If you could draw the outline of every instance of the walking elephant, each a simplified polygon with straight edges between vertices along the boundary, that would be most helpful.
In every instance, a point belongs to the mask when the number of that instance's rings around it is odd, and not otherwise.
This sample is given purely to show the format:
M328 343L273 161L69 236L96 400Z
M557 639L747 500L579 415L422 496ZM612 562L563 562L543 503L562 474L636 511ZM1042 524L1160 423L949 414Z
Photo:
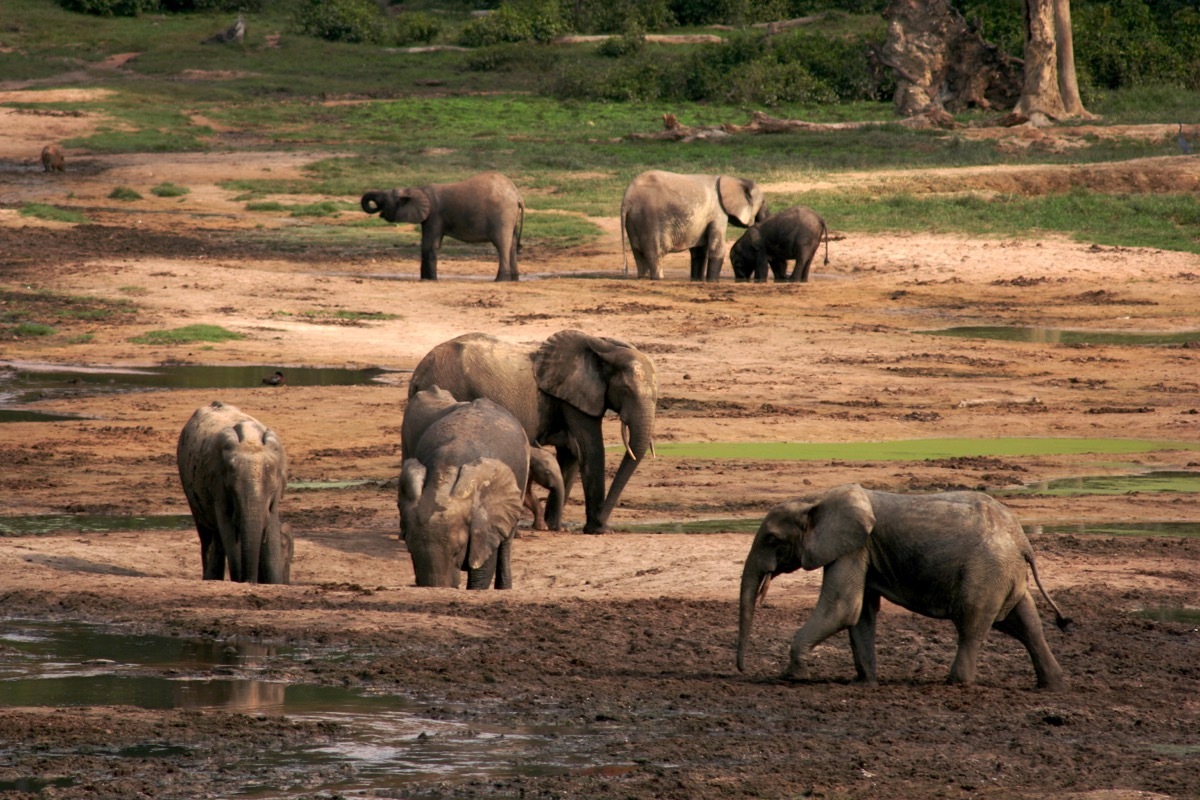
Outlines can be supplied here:
M566 494L559 465L555 458L542 448L527 444L529 460L529 477L525 489L524 504L534 516L533 528L537 530L547 530L546 515L560 522ZM436 420L463 404L447 391L435 385L416 393L410 397L406 405L401 428L401 450L403 459L412 452L420 435ZM549 491L544 512L531 487L536 483Z
M824 220L810 208L798 206L789 208L753 225L735 242L730 251L730 260L736 280L748 280L752 275L756 282L766 281L768 264L777 282L787 279L787 260L794 260L795 264L790 277L791 282L808 282L811 264L824 237L826 251L824 264L828 264L828 231Z
M623 489L652 443L658 390L655 366L648 356L621 340L591 336L577 330L562 330L532 349L514 345L482 333L469 333L435 346L414 369L408 396L437 385L463 401L486 397L507 408L520 422L531 444L554 446L567 495L577 474L581 475L586 509L585 533L602 533L608 530L607 521ZM611 409L619 415L626 451L605 495L605 459L601 424L604 412ZM547 508L546 523L552 529L561 528L561 508Z
M235 407L216 401L195 411L182 430L177 447L177 460L180 477L200 538L204 580L223 580L228 566L229 579L236 582L288 584L294 544L286 526L280 521L280 504L287 480L287 459L283 444L273 431Z
M529 470L529 444L522 425L505 409L488 399L443 403L449 395L435 388L417 393L407 406L401 434L408 437L400 474L398 498L402 536L410 554L418 587L459 587L460 571L468 571L468 589L486 589L493 581L496 589L511 588L511 541L521 514ZM428 407L435 404L441 407L431 414Z
M881 597L924 616L953 621L959 644L948 679L953 683L973 683L978 653L990 628L997 628L1019 640L1031 656L1039 688L1062 689L1063 672L1048 646L1025 572L1028 565L1040 592L1053 609L1060 629L1069 623L1041 585L1029 540L1012 512L982 492L954 492L919 496L870 491L856 485L842 485L820 494L788 501L771 509L760 526L744 565L741 581L737 666L742 671L756 604L761 601L773 576L801 569L824 569L819 597L811 616L793 637L785 678L796 680L807 678L806 658L816 645L847 627L858 680L869 683L876 681L875 626Z
M520 246L525 208L521 195L511 180L497 172L483 172L460 182L366 192L361 199L361 207L367 214L378 214L388 222L421 223L421 280L436 280L438 253L445 235L469 243L491 242L497 249L499 261L496 281L515 281L519 279L517 256Z
M725 254L725 233L728 223L744 228L769 216L760 187L754 181L722 175L687 175L655 170L639 174L627 187L621 205L620 220L624 259L626 238L634 256L639 278L663 279L661 260L664 254L688 250L691 256L691 281L718 281Z

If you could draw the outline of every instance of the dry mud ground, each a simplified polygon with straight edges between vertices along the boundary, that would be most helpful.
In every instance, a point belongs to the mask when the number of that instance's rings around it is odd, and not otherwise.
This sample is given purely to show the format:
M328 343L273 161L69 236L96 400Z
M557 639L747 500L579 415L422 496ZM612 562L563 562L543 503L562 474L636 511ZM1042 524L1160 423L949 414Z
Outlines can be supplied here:
M523 533L514 546L514 590L504 593L417 589L396 532L395 485L405 374L377 386L246 388L79 395L36 403L35 408L87 414L81 422L0 424L0 513L182 514L187 510L174 469L175 438L193 408L220 397L275 427L290 450L292 480L373 479L357 489L290 493L283 508L297 539L291 587L202 583L195 533L174 531L0 537L0 606L7 617L98 622L131 631L288 643L337 656L270 660L260 678L400 694L425 704L429 715L488 728L578 733L533 738L544 765L567 740L583 767L524 769L520 761L488 765L486 777L416 777L402 788L370 788L349 760L335 773L246 765L248 755L338 738L337 725L282 718L269 707L141 710L126 706L0 709L0 786L18 796L22 778L46 781L43 798L228 797L253 784L267 797L562 797L1091 798L1200 797L1200 637L1194 624L1154 619L1143 611L1196 606L1200 596L1200 540L1032 535L1044 581L1076 625L1066 634L1046 626L1070 687L1058 694L1034 691L1032 669L1019 644L995 634L984 649L978 686L944 685L954 646L951 626L887 606L880 622L878 687L856 686L845 634L818 648L815 680L795 686L777 682L789 638L815 602L819 574L783 576L760 613L746 675L733 668L737 582L748 533ZM443 263L439 284L415 283L416 262L344 257L331 247L284 255L265 236L248 245L238 235L257 226L285 238L296 221L247 212L215 183L231 174L282 176L302 162L296 155L261 153L73 157L66 175L41 175L12 139L0 206L33 199L85 209L93 225L46 224L0 209L0 279L5 287L133 299L140 311L130 319L79 325L91 342L2 341L0 357L12 361L128 366L173 363L410 368L433 344L474 329L529 343L565 327L624 338L654 355L662 391L656 441L874 441L939 437L1125 437L1200 443L1200 349L1180 347L1073 346L930 337L917 331L963 324L1014 324L1129 331L1174 331L1200 328L1200 257L1158 250L1093 247L1060 238L1016 241L933 235L844 236L808 285L689 285L685 254L672 258L665 283L622 281L615 219L596 220L607 233L597 245L566 254L524 253L525 282L496 286L492 256L482 247ZM1200 453L1169 447L1132 456L1046 456L914 461L719 461L660 457L643 464L625 492L614 525L761 515L776 501L848 480L895 491L1006 486L1070 475L1199 468ZM1009 498L1023 522L1200 521L1196 494ZM134 334L195 323L219 324L247 338L209 347L132 345ZM1195 158L1073 170L1083 180L1154 174L1195 182ZM396 314L396 320L330 326L301 314L339 310ZM939 171L950 190L988 185L988 170ZM134 186L146 197L131 210L105 198L114 185ZM165 180L193 188L186 198L156 199L145 190ZM1020 190L1036 191L1037 168L1026 168ZM577 489L565 517L583 522ZM1046 186L1059 187L1063 169L1047 168Z

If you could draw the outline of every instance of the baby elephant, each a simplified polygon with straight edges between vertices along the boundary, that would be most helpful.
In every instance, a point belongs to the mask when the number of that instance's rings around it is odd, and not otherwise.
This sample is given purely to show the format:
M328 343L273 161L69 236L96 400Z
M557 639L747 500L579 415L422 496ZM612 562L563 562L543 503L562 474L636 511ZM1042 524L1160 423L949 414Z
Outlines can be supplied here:
M1041 593L1054 610L1060 629L1069 623L1042 587L1029 543L1019 522L1007 508L981 492L956 492L928 495L902 495L866 490L857 485L846 485L777 505L766 516L755 537L742 572L737 666L742 671L756 604L761 601L773 576L800 570L824 569L819 597L811 616L794 636L785 678L795 680L807 678L806 658L816 645L847 627L858 681L875 683L875 624L881 597L924 616L953 621L959 642L949 677L951 683L973 683L979 650L990 628L997 628L1022 642L1031 657L1040 688L1062 689L1064 674L1048 646L1026 576L1027 565Z
M824 263L828 264L828 231L824 220L811 209L801 206L787 209L749 227L731 248L730 259L736 280L747 281L752 275L756 282L766 281L768 264L777 282L787 279L787 260L796 260L790 278L792 282L807 282L812 261L824 237L826 251Z
M361 207L367 214L378 214L389 222L420 223L422 232L421 249L421 280L436 280L438 253L445 235L468 243L491 242L496 248L500 259L496 281L517 281L519 277L517 259L522 231L525 207L519 191L509 178L497 172L484 172L460 182L367 192L361 196Z
M54 171L61 172L65 171L65 157L61 148L56 144L51 143L45 146L41 152L41 161L44 172L49 172Z
M521 514L529 472L529 444L523 427L506 409L487 399L438 406L440 389L433 387L410 398L402 425L402 462L398 498L402 535L411 557L418 587L459 587L460 571L468 571L468 589L486 589L493 580L496 589L511 588L510 544Z
M284 447L274 432L235 407L217 401L197 409L181 431L177 449L178 472L200 537L204 580L224 580L227 565L229 577L234 582L289 584L293 545L290 533L280 520L280 502L287 482L287 460Z

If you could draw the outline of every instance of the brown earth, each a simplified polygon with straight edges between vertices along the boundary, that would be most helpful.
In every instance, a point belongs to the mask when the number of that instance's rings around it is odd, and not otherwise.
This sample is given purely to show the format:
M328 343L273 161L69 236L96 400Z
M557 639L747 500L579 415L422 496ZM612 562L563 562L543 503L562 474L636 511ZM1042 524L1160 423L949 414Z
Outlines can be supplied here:
M514 590L505 593L417 589L396 532L395 483L405 374L376 386L162 391L122 395L87 393L33 403L37 409L87 415L80 422L0 424L0 513L184 514L173 458L176 436L193 408L219 397L255 415L282 435L296 480L371 479L355 489L290 493L283 508L297 539L291 587L202 583L195 534L173 531L0 537L0 596L6 617L82 620L178 636L237 637L335 649L338 658L275 659L268 678L402 694L469 725L582 731L583 769L511 769L489 777L416 777L402 789L359 789L359 797L562 797L1091 798L1200 797L1200 632L1152 612L1200 604L1200 540L1032 535L1043 579L1076 626L1047 636L1070 680L1064 693L1035 692L1028 657L999 633L987 643L977 686L943 684L954 651L951 626L888 607L881 620L878 687L857 687L844 633L817 650L816 680L796 686L776 682L790 636L815 602L819 574L781 577L759 617L747 675L733 668L737 583L748 534L523 532L514 547ZM598 244L567 253L524 252L521 284L493 285L494 261L485 248L462 248L443 260L440 283L418 284L413 248L361 254L326 245L280 248L305 222L245 208L216 182L232 175L286 177L312 156L258 152L117 156L68 153L68 172L44 176L35 165L42 141L18 126L0 142L0 287L133 300L138 312L109 322L78 322L67 332L93 334L85 344L28 339L0 341L0 358L16 362L132 366L172 363L410 368L433 344L473 329L528 343L567 327L630 340L655 357L662 393L656 441L857 441L990 436L1140 438L1200 444L1200 349L1176 347L1071 346L936 338L917 331L973 323L1157 332L1200 328L1200 256L1147 249L1095 247L1062 238L1014 240L928 235L844 236L808 285L690 285L684 254L671 259L664 283L623 281L615 217L596 220L606 232ZM247 752L337 737L337 725L305 723L245 708L165 711L95 707L0 709L0 794L18 795L22 778L69 778L42 791L43 798L227 797L263 776L242 765ZM614 525L761 515L776 501L848 480L891 491L1001 487L1070 475L1198 468L1197 452L1167 446L1132 456L1055 456L864 462L717 461L660 457L643 464L625 492ZM1026 522L1200 521L1196 494L1137 493L1069 498L1029 494L1006 500ZM896 176L933 191L1012 190L1009 180L1106 186L1139 164L963 170ZM132 335L195 323L219 324L247 338L215 345L133 345ZM267 773L265 797L337 797L330 776ZM84 209L94 224L39 223L14 211L31 199ZM1159 159L1145 173L1195 185L1196 158ZM396 314L396 320L330 325L301 314L339 310ZM95 120L0 112L3 120L72 127ZM105 748L172 745L169 756L112 758ZM131 208L106 198L113 185L136 187L145 197ZM192 188L186 198L155 198L147 189L166 180ZM578 527L583 516L577 489L565 516ZM862 185L890 176L844 176ZM352 764L339 776L355 787Z

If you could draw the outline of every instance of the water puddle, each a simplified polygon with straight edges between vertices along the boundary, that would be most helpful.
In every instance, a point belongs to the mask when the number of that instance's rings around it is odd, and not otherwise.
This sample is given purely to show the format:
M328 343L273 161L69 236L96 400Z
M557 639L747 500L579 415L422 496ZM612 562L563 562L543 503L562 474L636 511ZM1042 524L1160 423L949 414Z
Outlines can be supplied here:
M1007 341L1051 344L1082 345L1178 346L1200 341L1200 331L1187 331L1171 333L1103 331L1075 330L1030 326L967 326L936 330L915 331L922 334L963 338L978 338Z
M402 370L302 367L279 367L272 365L212 366L200 365L172 365L136 368L69 366L15 362L0 362L0 422L33 421L60 421L79 417L30 411L15 407L24 403L106 393L121 393L167 389L232 388L262 387L265 380L281 370L286 386L337 386L366 385L386 382L387 376L397 374Z
M1163 470L1128 475L1085 476L1071 477L1031 483L1021 488L1000 490L995 494L1002 495L1036 494L1050 496L1121 495L1139 492L1148 493L1189 493L1200 492L1200 472Z
M194 522L191 514L175 515L106 515L84 514L49 514L45 515L0 516L0 535L34 535L64 532L97 533L156 530L185 530L194 529Z
M1200 450L1200 443L1179 441L1106 438L1095 439L1079 438L943 438L872 442L759 442L663 443L656 447L658 456L705 459L888 461L895 460L925 460L977 456L1006 457L1089 454L1129 454L1168 450ZM610 451L618 452L621 448L615 447Z
M1200 608L1190 607L1153 607L1137 610L1136 615L1159 622L1171 622L1192 625L1200 625ZM1194 748L1199 752L1200 748Z
M1179 538L1184 537L1200 537L1200 522L1065 523L1028 523L1024 524L1029 533L1041 533L1055 535L1082 535ZM761 523L762 517L745 518L720 518L697 520L668 520L657 522L630 524L613 526L615 531L630 533L675 533L696 534L719 533L755 533Z
M287 684L261 678L267 665L326 657L323 653L239 640L184 639L128 633L80 623L0 620L0 705L7 707L125 705L146 709L214 709L281 716L300 721L337 723L329 742L286 746L222 768L228 775L246 775L238 792L267 796L280 785L255 784L250 776L285 772L302 781L307 790L376 790L409 786L418 781L560 772L611 767L589 728L503 728L466 724L427 716L422 705L401 696L368 694L342 687ZM112 751L113 757L133 759L187 754L187 749L148 743ZM11 783L35 792L47 787L34 777Z

